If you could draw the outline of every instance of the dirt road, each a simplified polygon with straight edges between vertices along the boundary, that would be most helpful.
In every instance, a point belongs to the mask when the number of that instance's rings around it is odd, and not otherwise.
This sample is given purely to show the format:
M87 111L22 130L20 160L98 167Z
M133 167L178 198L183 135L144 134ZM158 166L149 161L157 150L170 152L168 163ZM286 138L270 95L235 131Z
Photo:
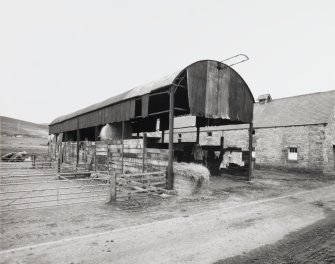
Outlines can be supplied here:
M335 209L335 185L324 188L302 192L297 194L257 201L197 214L180 217L137 226L124 228L102 233L77 237L26 247L8 250L0 252L1 263L211 263L248 252L265 245L275 243L291 232L295 232L325 218L328 212Z

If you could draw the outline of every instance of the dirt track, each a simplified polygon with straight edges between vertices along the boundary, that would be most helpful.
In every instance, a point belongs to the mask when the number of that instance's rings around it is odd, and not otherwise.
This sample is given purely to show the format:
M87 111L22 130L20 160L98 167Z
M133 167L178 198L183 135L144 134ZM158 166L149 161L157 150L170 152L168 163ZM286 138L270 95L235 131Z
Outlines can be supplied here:
M335 213L331 211L326 218L319 221L296 232L291 233L281 240L272 245L263 246L248 253L243 255L234 257L216 262L216 264L226 264L239 263L243 264L258 263L293 263L335 263Z
M202 213L155 222L138 226L119 229L99 234L80 237L42 244L32 247L4 251L0 253L1 263L11 263L19 260L23 263L140 263L211 263L251 251L251 258L254 249L280 241L286 235L304 228L323 221L335 207L335 185L328 188L305 192L298 195L281 198L272 198ZM287 250L309 256L305 251L319 242L316 240L310 243L302 243L297 246L287 247ZM317 237L321 238L323 233L322 229L316 228ZM280 260L263 263L286 263ZM304 241L313 241L307 237ZM245 263L251 263L247 258ZM334 225L329 225L330 230ZM266 250L260 251L265 254Z

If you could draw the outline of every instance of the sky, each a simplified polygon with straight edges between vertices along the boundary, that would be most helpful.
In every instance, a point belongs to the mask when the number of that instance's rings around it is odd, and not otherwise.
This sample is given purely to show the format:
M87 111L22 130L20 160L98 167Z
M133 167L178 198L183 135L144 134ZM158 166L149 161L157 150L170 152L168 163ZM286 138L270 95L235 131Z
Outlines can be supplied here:
M48 123L57 117L98 102L142 84L159 78L183 68L195 61L203 59L221 60L243 52L251 59L233 67L247 83L255 98L261 94L270 93L274 99L335 89L335 76L334 72L335 54L335 0L308 1L234 0L226 1L205 0L201 1L191 0L151 0L131 1L95 0L89 1L81 0L33 1L0 0L0 115L7 116L37 123Z

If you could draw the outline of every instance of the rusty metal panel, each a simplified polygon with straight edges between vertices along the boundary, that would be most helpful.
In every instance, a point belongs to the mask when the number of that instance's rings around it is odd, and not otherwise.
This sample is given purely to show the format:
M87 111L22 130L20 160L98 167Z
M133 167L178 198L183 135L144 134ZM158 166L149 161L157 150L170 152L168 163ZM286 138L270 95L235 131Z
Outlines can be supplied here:
M219 77L218 82L220 87L219 92L219 97L218 95L219 101L219 107L220 111L219 114L221 118L226 119L230 119L229 110L230 105L228 99L230 95L229 94L229 87L230 79L231 75L229 70L227 70L223 69L219 71Z
M207 72L207 61L202 63L198 63L194 64L187 68L187 75L188 91L190 114L196 116L205 116L205 107L206 103L204 99L206 98Z
M206 88L205 109L205 116L209 118L218 118L222 116L219 113L219 103L221 98L219 96L220 87L218 82L219 76L219 72L217 68L217 63L214 63L208 62L207 67L207 75Z
M193 64L187 68L187 77L190 114L201 117L217 119L219 118L238 122L248 123L252 121L253 112L252 114L254 100L247 85L239 75L231 68L225 64L214 61L204 61Z

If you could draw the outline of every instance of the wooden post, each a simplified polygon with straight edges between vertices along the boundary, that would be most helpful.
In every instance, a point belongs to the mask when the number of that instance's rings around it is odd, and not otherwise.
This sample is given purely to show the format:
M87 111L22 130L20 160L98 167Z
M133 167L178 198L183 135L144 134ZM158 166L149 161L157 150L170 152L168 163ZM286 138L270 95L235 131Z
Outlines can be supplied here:
M162 134L161 143L164 143L165 132L166 131L162 130Z
M220 141L220 147L222 151L224 148L224 138L225 137L221 136Z
M112 173L109 172L110 176L110 202L115 202L116 200L116 175L115 171L110 172Z
M173 161L174 157L173 148L173 142L174 122L174 102L175 86L172 85L170 88L170 94L169 113L169 156L168 163L167 188L171 190L172 188L173 190Z
M98 131L98 126L95 126L94 131L95 142L98 141L99 134Z
M142 172L145 172L145 159L146 155L147 141L147 134L145 133L143 133L143 144L142 159Z
M53 150L55 159L58 157L56 157L57 149L57 145L58 147L57 142L57 141L59 134L55 134L55 138L54 151Z
M199 144L200 140L199 138L200 136L200 127L198 126L196 126L196 144Z
M96 155L97 149L98 133L98 126L95 126L95 136L94 134L95 138L95 146L94 161L94 169L96 172L97 168L97 153Z
M251 181L252 173L252 135L253 129L253 125L252 121L249 125L249 166L248 177L248 181Z
M124 171L124 121L122 121L122 154L121 167L122 165L121 172L123 175Z
M110 157L110 150L109 145L110 141L108 139L107 142L107 156L106 161L107 159L106 163L107 161L107 171L109 172Z
M34 153L32 156L32 167L35 168L35 163L36 165L35 160L36 162L36 156Z
M80 132L79 127L79 123L78 121L77 134L77 152L76 150L77 154L76 165L78 168L79 160L79 155L80 139Z
M57 174L59 174L61 170L60 159L58 159L57 162Z

